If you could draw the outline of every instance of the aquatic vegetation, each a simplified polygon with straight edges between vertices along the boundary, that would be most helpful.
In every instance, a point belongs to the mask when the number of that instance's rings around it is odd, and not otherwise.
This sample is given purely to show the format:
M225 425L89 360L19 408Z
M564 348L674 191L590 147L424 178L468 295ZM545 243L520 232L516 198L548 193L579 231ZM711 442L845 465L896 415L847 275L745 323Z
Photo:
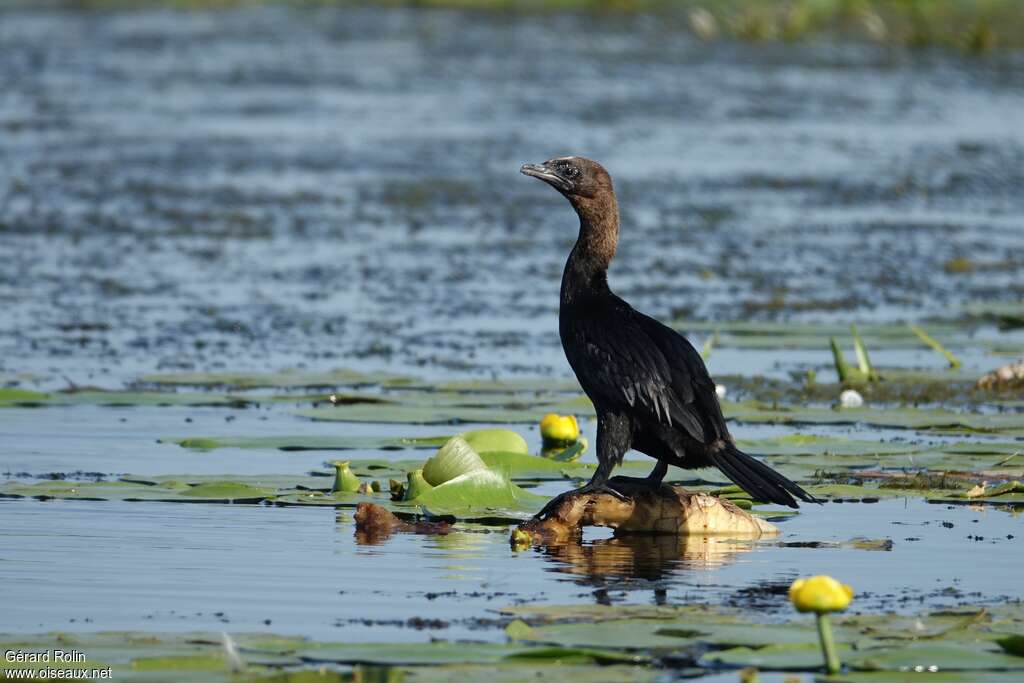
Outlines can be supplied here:
M870 361L867 349L858 332L856 325L851 325L851 332L858 364L856 369L850 367L846 361L843 353L835 337L830 338L830 346L832 351L834 364L840 383L847 384L866 382L880 382L881 377Z
M434 487L424 478L422 469L411 470L407 474L407 481L403 490L402 500L414 500L420 496L431 490Z
M350 469L350 461L331 461L329 464L335 468L335 476L331 491L334 493L342 492L347 493L353 493L359 491L361 481Z
M948 361L950 368L955 369L962 366L961 361L953 354L949 351L939 342L925 332L921 327L914 325L909 325L910 329L927 345L932 348L937 352L943 355Z
M487 466L478 454L462 437L457 435L448 440L438 451L425 462L423 468L424 479L433 486L437 486L463 475L478 471L486 470Z
M827 575L820 575L807 578L797 579L789 588L789 600L799 612L813 612L816 616L819 638L825 661L826 672L831 675L839 673L840 666L828 614L845 610L849 605L855 592L849 585L841 583Z
M498 452L525 454L529 454L529 447L525 439L517 432L507 429L481 429L462 432L458 435L477 453Z

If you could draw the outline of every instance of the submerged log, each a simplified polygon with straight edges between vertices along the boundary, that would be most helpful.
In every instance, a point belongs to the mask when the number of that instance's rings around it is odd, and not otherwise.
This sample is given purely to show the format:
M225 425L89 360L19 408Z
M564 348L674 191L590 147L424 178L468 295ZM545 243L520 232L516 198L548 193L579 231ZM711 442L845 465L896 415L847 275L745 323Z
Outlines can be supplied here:
M409 522L401 519L385 508L377 504L362 502L357 505L354 517L356 526L356 538L358 543L371 545L386 541L394 532L404 532L420 534L436 534L445 535L451 531L451 525L446 522L437 522L423 521Z
M520 525L512 534L512 544L528 542L542 545L563 543L579 539L585 526L611 527L619 532L680 535L723 536L754 538L776 535L778 531L774 525L739 508L728 500L703 493L690 493L681 488L663 485L655 491L638 484L613 482L618 490L631 498L626 502L606 493L597 494L568 492L555 499L546 515L541 519L534 518Z

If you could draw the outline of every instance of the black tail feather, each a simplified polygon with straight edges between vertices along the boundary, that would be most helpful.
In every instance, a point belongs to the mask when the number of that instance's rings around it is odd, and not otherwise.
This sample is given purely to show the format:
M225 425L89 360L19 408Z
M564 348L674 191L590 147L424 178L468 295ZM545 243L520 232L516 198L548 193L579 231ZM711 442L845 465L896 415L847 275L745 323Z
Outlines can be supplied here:
M805 502L819 503L823 502L808 493L798 485L755 458L741 451L731 444L712 456L714 464L731 480L758 501L774 503L795 508L799 507L793 496Z

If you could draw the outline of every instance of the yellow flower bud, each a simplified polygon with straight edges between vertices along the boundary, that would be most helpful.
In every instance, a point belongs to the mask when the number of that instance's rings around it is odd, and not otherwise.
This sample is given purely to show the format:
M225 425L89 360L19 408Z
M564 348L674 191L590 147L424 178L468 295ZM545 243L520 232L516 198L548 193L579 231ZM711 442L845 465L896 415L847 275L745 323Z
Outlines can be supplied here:
M517 528L513 532L510 541L511 548L517 551L524 550L530 547L532 542L532 537L530 533L522 529Z
M360 487L360 479L350 469L350 461L331 461L329 464L335 468L335 479L332 488L332 492L357 492Z
M852 587L841 583L828 575L820 575L794 581L789 590L789 598L798 611L822 613L845 610L850 603L854 594Z
M571 444L576 442L579 436L579 427L576 418L572 415L562 416L552 413L544 416L540 422L541 438L546 445L559 444Z

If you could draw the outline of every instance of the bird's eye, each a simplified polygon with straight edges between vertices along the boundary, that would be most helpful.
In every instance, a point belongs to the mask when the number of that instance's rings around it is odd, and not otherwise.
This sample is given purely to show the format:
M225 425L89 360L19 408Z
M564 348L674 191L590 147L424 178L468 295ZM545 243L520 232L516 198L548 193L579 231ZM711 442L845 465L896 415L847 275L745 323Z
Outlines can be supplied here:
M577 177L579 174L579 169L570 166L565 169L565 173L568 177L573 178Z

